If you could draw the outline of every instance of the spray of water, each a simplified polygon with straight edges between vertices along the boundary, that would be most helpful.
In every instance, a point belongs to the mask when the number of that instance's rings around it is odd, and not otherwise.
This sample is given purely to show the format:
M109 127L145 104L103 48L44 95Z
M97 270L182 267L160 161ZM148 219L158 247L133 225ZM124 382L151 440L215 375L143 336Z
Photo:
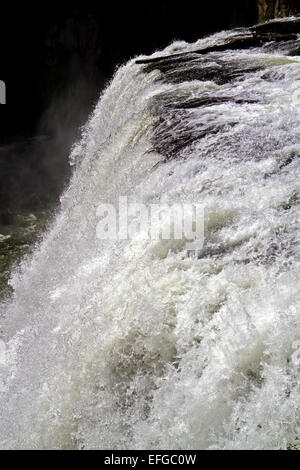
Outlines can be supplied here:
M300 336L300 270L298 249L300 172L300 58L286 56L286 50L259 49L213 53L201 58L192 51L222 43L241 31L220 33L195 44L175 43L154 57L180 52L189 52L189 60L166 68L149 70L133 61L120 68L99 102L71 156L74 172L70 186L63 196L56 219L31 258L12 274L13 298L2 305L5 319L0 361L1 424L0 437L1 448L68 449L160 449L270 449L285 448L300 435L299 364L296 346ZM130 240L99 240L96 236L97 208L100 203L118 204L119 196L127 196L129 201L146 204L201 203L205 209L205 243L199 256L187 256L185 240L148 240L138 235ZM216 79L201 79L189 72L206 70L215 74Z

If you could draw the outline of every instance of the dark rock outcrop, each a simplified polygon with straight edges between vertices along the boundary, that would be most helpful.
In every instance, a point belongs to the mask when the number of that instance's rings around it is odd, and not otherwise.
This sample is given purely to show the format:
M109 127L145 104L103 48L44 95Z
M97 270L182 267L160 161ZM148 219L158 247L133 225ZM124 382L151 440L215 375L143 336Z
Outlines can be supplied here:
M272 26L276 30L278 25L275 23L253 27L253 34L236 38L221 45L217 45L212 47L195 50L191 53L183 53L147 59L142 59L136 60L136 64L142 64L147 65L154 64L158 64L157 68L162 70L175 63L184 62L190 60L193 55L205 55L214 52L222 52L232 50L239 50L248 49L252 47L260 47L264 44L273 41L279 42L297 40L297 36L296 31L300 30L300 20L291 23L290 28L291 30L296 32L285 33L280 33L272 31ZM206 77L207 75L207 69L206 71Z
M286 37L296 35L300 33L300 17L295 19L284 22L280 21L274 21L257 25L249 28L254 32L261 37L265 35L271 37L278 37L278 38L286 36Z

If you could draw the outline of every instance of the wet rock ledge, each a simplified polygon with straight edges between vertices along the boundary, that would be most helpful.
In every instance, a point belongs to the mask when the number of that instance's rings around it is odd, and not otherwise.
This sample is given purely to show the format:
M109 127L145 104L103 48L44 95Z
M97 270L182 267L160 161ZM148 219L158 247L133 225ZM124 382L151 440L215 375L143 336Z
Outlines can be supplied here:
M225 44L217 45L212 47L195 50L194 49L193 54L203 55L214 52L223 52L229 50L237 50L248 49L252 47L261 47L265 44L271 42L278 42L296 41L300 32L300 18L286 22L276 21L255 26L249 29L249 33L228 40ZM136 60L136 64L149 64L160 63L167 60L175 60L178 62L181 58L185 58L192 53L179 53L166 56L146 59L140 59Z

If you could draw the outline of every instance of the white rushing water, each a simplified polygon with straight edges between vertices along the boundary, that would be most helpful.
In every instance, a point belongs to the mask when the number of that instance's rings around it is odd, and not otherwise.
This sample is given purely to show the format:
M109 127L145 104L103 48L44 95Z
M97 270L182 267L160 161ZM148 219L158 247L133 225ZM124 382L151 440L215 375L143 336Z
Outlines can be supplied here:
M4 335L0 350L1 448L8 449L283 449L300 437L300 390L299 386L300 304L299 222L300 160L300 57L288 57L285 51L262 48L249 51L230 51L203 56L195 67L214 67L221 72L228 63L252 69L232 80L217 84L212 80L168 80L158 68L150 71L132 61L120 68L99 102L71 156L75 168L71 184L61 199L61 207L51 227L30 259L26 259L10 278L15 293L12 299L2 304ZM146 240L137 235L133 240L101 241L96 237L97 209L100 203L118 204L119 196L127 196L129 201L144 203L201 203L205 210L205 244L199 256L187 256L185 240ZM175 43L155 56L191 51L223 42L241 32L223 32L193 44ZM182 142L187 135L189 142L172 157L167 152L174 141ZM185 106L189 101L209 97L216 100L197 107Z

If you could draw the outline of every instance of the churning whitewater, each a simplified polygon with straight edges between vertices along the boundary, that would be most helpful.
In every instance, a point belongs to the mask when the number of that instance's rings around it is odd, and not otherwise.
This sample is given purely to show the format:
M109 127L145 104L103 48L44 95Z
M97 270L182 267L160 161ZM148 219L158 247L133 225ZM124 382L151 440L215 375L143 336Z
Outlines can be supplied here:
M300 46L298 38L280 42L272 41L250 49L212 50L248 34L249 30L240 29L216 34L192 44L177 42L151 57L157 60L147 62L144 56L121 67L102 96L71 155L74 172L54 221L33 253L12 273L10 283L14 290L13 298L2 301L1 412L0 440L2 449L281 449L296 444L300 433L300 270L299 247L300 157L300 57L290 52ZM119 198L125 196L133 203L153 204L196 203L204 207L205 240L201 252L193 256L186 251L187 240L152 240L138 235L130 240L100 240L96 235L98 204L118 205ZM206 55L198 52L208 48Z

